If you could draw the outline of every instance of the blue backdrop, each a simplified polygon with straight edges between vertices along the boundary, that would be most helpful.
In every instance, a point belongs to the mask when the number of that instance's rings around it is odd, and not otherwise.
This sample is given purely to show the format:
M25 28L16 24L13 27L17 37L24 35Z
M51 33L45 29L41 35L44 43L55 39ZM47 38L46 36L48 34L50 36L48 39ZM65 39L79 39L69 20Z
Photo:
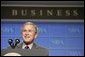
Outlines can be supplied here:
M84 54L84 23L80 22L72 23L71 21L70 23L66 22L34 22L38 27L38 35L35 41L37 44L46 48L49 50L49 55L52 56L83 56ZM8 41L9 38L15 39L18 38L22 41L21 33L21 29L20 29L22 25L24 22L1 22L1 49L3 49L9 46Z

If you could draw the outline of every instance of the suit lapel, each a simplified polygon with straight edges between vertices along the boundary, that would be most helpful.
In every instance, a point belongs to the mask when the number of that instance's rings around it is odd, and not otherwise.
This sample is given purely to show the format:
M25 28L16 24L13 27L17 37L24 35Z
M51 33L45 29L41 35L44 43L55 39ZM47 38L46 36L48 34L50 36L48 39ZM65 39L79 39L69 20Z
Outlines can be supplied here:
M37 48L39 47L34 43L33 42L32 50L36 49ZM21 48L22 50L22 47L23 43L22 43L18 45L17 48Z
M22 47L23 43L20 44L16 47L22 49Z

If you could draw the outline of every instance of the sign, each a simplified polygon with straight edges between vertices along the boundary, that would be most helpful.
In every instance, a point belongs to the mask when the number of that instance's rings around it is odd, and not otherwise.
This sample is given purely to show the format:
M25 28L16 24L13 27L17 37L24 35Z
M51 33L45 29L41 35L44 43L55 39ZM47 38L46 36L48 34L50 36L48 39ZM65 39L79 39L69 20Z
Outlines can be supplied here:
M67 20L70 19L75 20L79 19L83 20L81 19L84 19L84 7L22 7L16 6L18 7L14 6L15 7L11 6L2 6L1 9L1 18L4 19L56 19L54 20L58 19L61 20L59 19L64 19L62 20L67 19Z

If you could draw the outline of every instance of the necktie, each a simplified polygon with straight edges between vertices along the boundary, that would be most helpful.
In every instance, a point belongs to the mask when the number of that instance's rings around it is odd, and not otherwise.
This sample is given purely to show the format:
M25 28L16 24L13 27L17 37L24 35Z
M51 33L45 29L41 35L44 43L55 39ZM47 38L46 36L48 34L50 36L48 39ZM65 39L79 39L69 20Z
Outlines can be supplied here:
M28 49L30 47L27 45L26 44L25 49Z

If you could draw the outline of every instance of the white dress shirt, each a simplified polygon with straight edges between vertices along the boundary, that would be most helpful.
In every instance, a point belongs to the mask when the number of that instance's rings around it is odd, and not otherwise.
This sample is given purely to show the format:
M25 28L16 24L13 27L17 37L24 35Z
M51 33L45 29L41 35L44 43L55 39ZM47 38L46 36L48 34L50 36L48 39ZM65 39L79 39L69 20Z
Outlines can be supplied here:
M27 45L24 43L23 42L22 49L26 49L25 48ZM28 45L29 47L29 49L31 49L33 45L33 43L32 43Z

